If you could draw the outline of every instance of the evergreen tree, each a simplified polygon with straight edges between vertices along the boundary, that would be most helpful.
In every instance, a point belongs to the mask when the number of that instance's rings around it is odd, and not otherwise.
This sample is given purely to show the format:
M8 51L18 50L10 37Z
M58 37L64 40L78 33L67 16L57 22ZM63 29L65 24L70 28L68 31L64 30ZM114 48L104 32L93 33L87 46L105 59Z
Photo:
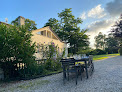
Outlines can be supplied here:
M62 13L58 13L58 16L60 20L56 20L55 18L50 18L46 24L44 25L46 26L50 26L58 35L62 40L68 43L70 43L70 51L68 52L74 53L78 52L79 47L80 48L84 48L84 47L89 45L88 38L88 36L84 33L88 30L81 30L79 26L77 25L82 24L82 20L79 18L75 18L75 17L72 13L71 8L68 9L67 7L66 9L61 12Z

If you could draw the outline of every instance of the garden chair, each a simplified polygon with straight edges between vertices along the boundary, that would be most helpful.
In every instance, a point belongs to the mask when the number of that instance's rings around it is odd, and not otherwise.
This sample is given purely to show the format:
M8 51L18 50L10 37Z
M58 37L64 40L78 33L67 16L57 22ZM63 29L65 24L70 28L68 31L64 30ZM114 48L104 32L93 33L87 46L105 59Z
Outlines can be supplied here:
M92 55L89 55L88 67L91 74L92 74L94 70L93 57Z
M65 81L66 77L67 74L68 78L68 82L69 80L69 73L75 73L76 79L76 86L77 84L78 73L80 73L81 77L81 81L82 80L81 67L82 66L76 66L75 63L75 59L73 58L69 58L71 59L63 59L61 60L63 69L63 81Z
M88 76L92 74L94 70L93 58L92 55L89 55L89 59L87 63L87 66L84 64L83 63L81 67L86 70L87 67L87 71L86 71L88 75L87 76L88 79Z

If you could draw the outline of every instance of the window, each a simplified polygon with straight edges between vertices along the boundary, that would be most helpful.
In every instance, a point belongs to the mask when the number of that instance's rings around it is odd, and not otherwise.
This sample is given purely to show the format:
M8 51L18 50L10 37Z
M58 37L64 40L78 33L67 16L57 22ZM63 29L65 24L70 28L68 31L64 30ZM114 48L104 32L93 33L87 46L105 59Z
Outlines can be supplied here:
M51 38L51 32L47 32L47 37Z
M38 32L36 33L40 35L40 32Z
M43 35L44 35L44 31L40 31L40 34Z

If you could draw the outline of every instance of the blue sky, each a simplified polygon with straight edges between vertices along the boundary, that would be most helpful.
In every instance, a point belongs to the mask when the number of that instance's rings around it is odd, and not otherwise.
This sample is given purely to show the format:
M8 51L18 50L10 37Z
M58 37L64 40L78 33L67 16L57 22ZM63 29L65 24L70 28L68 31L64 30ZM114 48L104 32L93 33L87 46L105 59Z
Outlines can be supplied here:
M43 27L43 25L47 22L49 18L56 18L58 17L57 13L59 13L66 8L72 8L72 13L77 17L79 17L82 12L87 11L96 6L99 4L102 4L104 7L105 5L108 1L112 1L110 0L92 0L94 1L90 0L1 0L1 4L0 5L2 8L0 8L0 21L5 21L5 18L8 18L8 23L9 23L17 17L20 16L24 16L22 17L28 18L35 21L37 23L37 27L39 28ZM88 20L84 21L86 23L89 21L86 21Z
M79 17L83 19L83 23L80 25L81 29L83 28L87 28L89 29L88 34L92 36L90 38L92 42L94 37L94 36L98 34L98 32L102 30L103 33L107 33L108 32L104 30L108 30L113 23L108 23L110 22L114 22L122 12L122 0L1 0L0 5L1 6L0 11L0 21L1 21L5 22L5 18L8 18L8 23L12 23L10 22L19 16L23 16L24 17L35 21L37 25L37 28L39 28L43 27L46 22L47 22L49 18L56 18L57 20L58 16L57 13L59 13L66 8L72 8L72 12L75 17ZM92 44L93 46L93 43Z

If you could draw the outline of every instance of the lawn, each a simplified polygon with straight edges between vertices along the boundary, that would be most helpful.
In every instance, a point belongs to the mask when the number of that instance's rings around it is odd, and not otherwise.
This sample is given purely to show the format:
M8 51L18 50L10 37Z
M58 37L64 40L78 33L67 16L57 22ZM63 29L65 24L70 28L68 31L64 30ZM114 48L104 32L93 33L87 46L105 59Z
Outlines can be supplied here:
M111 57L119 56L118 52L117 54L109 54L99 55L95 55L93 56L93 60L100 60L105 59Z
M110 54L98 55L93 55L93 61L101 60L106 59L112 57L119 56L119 54L117 53L115 54ZM79 63L76 62L75 64L82 63L80 64L84 64L84 62L77 62Z

